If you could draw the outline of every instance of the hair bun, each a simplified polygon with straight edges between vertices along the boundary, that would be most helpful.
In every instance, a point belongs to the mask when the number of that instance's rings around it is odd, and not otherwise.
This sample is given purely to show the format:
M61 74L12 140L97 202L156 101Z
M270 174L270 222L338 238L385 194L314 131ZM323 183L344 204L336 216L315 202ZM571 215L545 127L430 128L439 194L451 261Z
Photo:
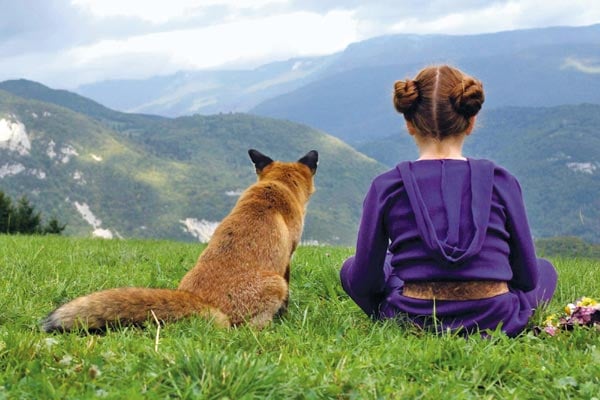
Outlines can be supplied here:
M395 82L394 87L394 94L393 99L394 105L396 109L399 113L405 114L411 110L415 107L419 99L419 89L416 81L408 79L406 80L400 80Z
M465 76L450 96L450 100L456 112L462 115L466 118L469 118L476 115L480 110L485 99L482 82L468 76Z

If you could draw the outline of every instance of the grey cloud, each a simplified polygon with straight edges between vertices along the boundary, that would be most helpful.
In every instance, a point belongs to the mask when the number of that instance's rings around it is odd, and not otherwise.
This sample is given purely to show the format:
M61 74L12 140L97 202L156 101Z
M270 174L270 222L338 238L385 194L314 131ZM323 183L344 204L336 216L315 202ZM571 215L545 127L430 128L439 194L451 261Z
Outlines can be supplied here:
M0 0L0 8L4 16L0 20L0 52L12 55L38 51L51 51L91 43L103 39L115 39L161 31L202 27L226 21L234 12L243 16L256 15L264 15L269 12L309 11L324 13L334 10L352 10L356 12L357 19L371 25L384 27L409 16L413 18L430 19L450 12L489 6L492 2L484 0L465 0L453 2L438 0L427 2L420 0L382 0L375 2L360 0L293 0L286 4L272 4L259 9L248 8L235 11L224 6L197 7L188 11L185 16L160 24L155 24L132 17L121 17L99 18L86 13L85 9L72 5L70 0Z
M391 26L407 20L416 20L423 23L427 23L449 14L470 12L491 7L495 5L508 3L509 0L459 0L455 1L437 0L428 1L416 0L381 0L375 1L353 0L293 0L287 7L294 9L324 13L335 10L345 10L354 12L358 25L358 33L363 38L382 35L390 33Z
M101 18L87 13L85 9L72 5L70 0L0 0L0 9L3 15L0 19L0 52L14 56L34 52L46 52L74 47L108 39L120 39L145 34L202 27L220 23L226 20L231 11L225 6L198 7L188 10L185 15L160 24L147 21L134 17L114 16Z
M185 30L185 29L200 28L221 23L227 20L231 13L231 9L224 5L214 5L210 6L200 6L191 9L183 16L171 20L159 25L153 25L154 31Z
M435 0L431 1L413 0L381 0L377 1L351 0L333 0L329 1L311 0L294 0L289 4L289 8L309 10L321 13L336 10L352 10L356 11L359 17L369 17L384 20L397 19L402 19L407 17L423 19L429 19L438 17L453 12L460 12L489 7L495 4L500 4L507 3L509 0L498 0L494 1L486 0L463 0L457 1Z
M392 25L406 21L410 22L407 26L430 23L450 13L467 14L498 5L508 4L511 0L458 0L454 1L438 0L427 1L417 0L293 0L271 3L261 8L242 8L234 6L220 5L206 7L201 5L186 11L185 15L159 24L146 21L136 17L100 17L89 14L85 9L71 4L71 0L0 0L0 55L0 80L24 76L39 79L45 82L65 82L73 86L72 77L86 81L101 78L117 77L122 71L141 76L175 70L180 67L171 64L168 56L122 55L115 59L99 60L81 70L73 62L66 50L108 39L121 39L144 34L205 27L229 21L236 17L261 17L299 11L307 11L323 14L335 10L345 10L354 12L358 27L358 38L363 39L388 33ZM556 21L565 24L582 23L573 16L582 15L598 15L600 10L589 11L589 2L581 1L568 5L569 13L564 13L564 8L550 1L548 8L535 13L526 12L511 21L515 27L557 25ZM526 1L522 1L525 6L536 7Z
M82 9L72 5L69 0L46 0L42 1L32 0L0 0L0 9L3 15L0 19L0 50L5 54L15 55L36 52L46 52L95 42L99 40L123 37L147 32L157 28L146 22L133 18L120 17L102 18L96 18L88 14Z
M4 53L13 55L43 49L50 49L62 47L64 41L68 45L78 41L78 35L76 35L82 23L85 24L85 16L79 14L70 4L67 0L52 0L44 1L24 0L20 1L0 0L0 8L3 13L0 24L0 48Z
M23 34L33 32L47 32L60 27L74 17L73 10L70 6L68 0L50 0L46 1L24 0L20 1L8 0L0 0L0 8L4 16L0 20L0 37L5 40Z

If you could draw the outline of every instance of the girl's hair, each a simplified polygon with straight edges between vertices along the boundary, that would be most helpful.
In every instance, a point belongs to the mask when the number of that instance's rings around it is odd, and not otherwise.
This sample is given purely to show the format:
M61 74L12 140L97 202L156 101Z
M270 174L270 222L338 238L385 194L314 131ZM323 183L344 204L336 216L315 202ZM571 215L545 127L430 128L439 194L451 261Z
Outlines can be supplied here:
M394 85L394 95L393 99L396 110L404 115L406 121L411 123L420 135L431 137L441 140L447 137L458 135L466 131L469 126L469 119L477 114L481 108L485 98L482 83L478 80L453 67L446 65L427 67L420 71L414 79L396 81Z

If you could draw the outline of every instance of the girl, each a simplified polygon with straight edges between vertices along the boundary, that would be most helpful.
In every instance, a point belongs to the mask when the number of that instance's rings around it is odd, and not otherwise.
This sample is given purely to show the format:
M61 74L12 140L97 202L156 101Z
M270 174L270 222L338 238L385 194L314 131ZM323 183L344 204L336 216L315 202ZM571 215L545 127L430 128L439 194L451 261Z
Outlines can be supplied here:
M535 308L551 299L557 283L556 271L548 261L536 257L519 183L509 172L489 161L463 157L462 150L464 140L472 131L476 116L485 100L481 82L450 66L445 65L424 68L413 80L396 81L393 100L396 110L404 115L408 131L415 141L420 155L419 160L400 163L397 167L375 178L365 198L355 255L344 262L341 272L342 287L365 313L374 318L406 318L422 327L434 327L441 331L459 331L465 334L500 327L508 336L515 336L524 329Z

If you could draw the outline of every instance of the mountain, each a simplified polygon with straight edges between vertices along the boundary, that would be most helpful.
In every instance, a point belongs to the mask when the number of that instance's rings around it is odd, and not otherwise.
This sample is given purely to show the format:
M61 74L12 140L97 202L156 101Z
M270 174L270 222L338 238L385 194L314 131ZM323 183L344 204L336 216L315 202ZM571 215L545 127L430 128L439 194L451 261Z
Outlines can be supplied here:
M417 158L415 147L411 137L399 128L393 135L357 143L358 152L334 137L300 124L239 113L171 118L116 112L75 94L51 89L28 81L0 81L0 188L14 198L26 193L46 217L55 216L68 223L68 234L172 238L186 240L206 234L230 209L240 191L255 180L252 167L246 153L248 148L256 148L276 158L288 160L296 159L312 148L320 151L320 163L316 181L317 190L309 206L304 239L343 245L354 244L362 200L371 178L401 160ZM467 140L465 152L471 157L492 159L515 174L521 182L533 232L536 237L576 236L600 243L600 105L582 104L550 107L502 107L483 110L478 119L476 131ZM401 116L396 116L398 125L403 125Z
M98 120L108 122L132 122L137 123L151 121L161 120L161 117L152 115L144 115L128 114L110 109L95 101L66 90L62 90L50 89L40 83L23 79L0 82L0 89L4 90L20 97L37 100L50 103L67 108L73 111L85 114Z
M303 123L329 133L353 145L376 138L383 138L401 131L400 119L391 106L391 93L394 80L413 76L422 66L438 63L452 63L484 81L487 97L485 107L489 109L507 106L531 107L586 103L600 103L600 24L584 27L558 27L521 30L472 35L425 35L403 34L382 36L351 44L344 51L323 57L301 58L267 64L252 70L190 71L138 80L122 80L99 82L79 87L76 91L111 108L131 112L141 112L173 117L198 113L206 115L222 112L245 112Z
M528 107L586 103L600 103L600 24L587 27L567 27L538 29L465 36L439 35L395 35L378 38L351 45L331 63L321 77L295 90L267 100L250 110L251 113L304 123L330 133L353 145L398 133L402 130L402 118L392 108L391 96L394 81L414 76L419 69L427 65L439 63L450 63L483 80L486 94L485 109L509 106Z
M339 72L359 68L389 65L400 65L421 64L429 62L441 62L467 58L483 58L527 52L533 48L541 48L549 46L570 46L576 44L597 44L600 31L600 24L581 27L553 27L515 30L481 34L461 35L427 34L423 35L413 34L397 34L382 36L351 44L335 61L329 68L329 72Z
M573 235L600 243L600 120L600 24L586 27L560 27L464 36L444 35L391 35L353 44L335 58L319 78L297 89L265 101L252 109L251 113L304 123L326 131L352 145L360 151L391 167L402 159L414 159L417 154L412 140L406 132L404 120L392 107L393 81L413 76L424 66L439 63L450 63L481 79L484 84L486 99L478 124L478 130L468 142L466 150L471 156L491 158L515 173L522 183L534 234L538 237Z
M333 60L336 56L325 56L312 58L299 58L281 62L272 63L250 70L181 71L175 74L136 80L110 80L83 85L75 89L78 93L107 105L112 108L130 112L141 112L173 117L198 113L207 114L246 111L265 100L301 87L316 78Z
M15 198L25 194L46 217L54 216L68 224L66 234L187 239L207 234L232 207L241 191L256 180L247 152L248 148L256 148L277 159L296 160L314 147L321 154L316 181L317 190L308 208L304 239L344 245L354 244L362 199L371 179L384 169L382 165L357 152L338 139L300 124L242 114L166 118L113 111L76 94L51 89L37 83L22 80L0 82L0 190Z
M476 128L465 143L465 154L474 158L485 158L493 160L513 173L521 183L533 232L536 237L577 236L596 243L600 242L600 105L583 104L551 107L506 107L484 111L478 118ZM356 148L390 167L401 161L418 157L413 140L405 131L395 135L362 143Z

